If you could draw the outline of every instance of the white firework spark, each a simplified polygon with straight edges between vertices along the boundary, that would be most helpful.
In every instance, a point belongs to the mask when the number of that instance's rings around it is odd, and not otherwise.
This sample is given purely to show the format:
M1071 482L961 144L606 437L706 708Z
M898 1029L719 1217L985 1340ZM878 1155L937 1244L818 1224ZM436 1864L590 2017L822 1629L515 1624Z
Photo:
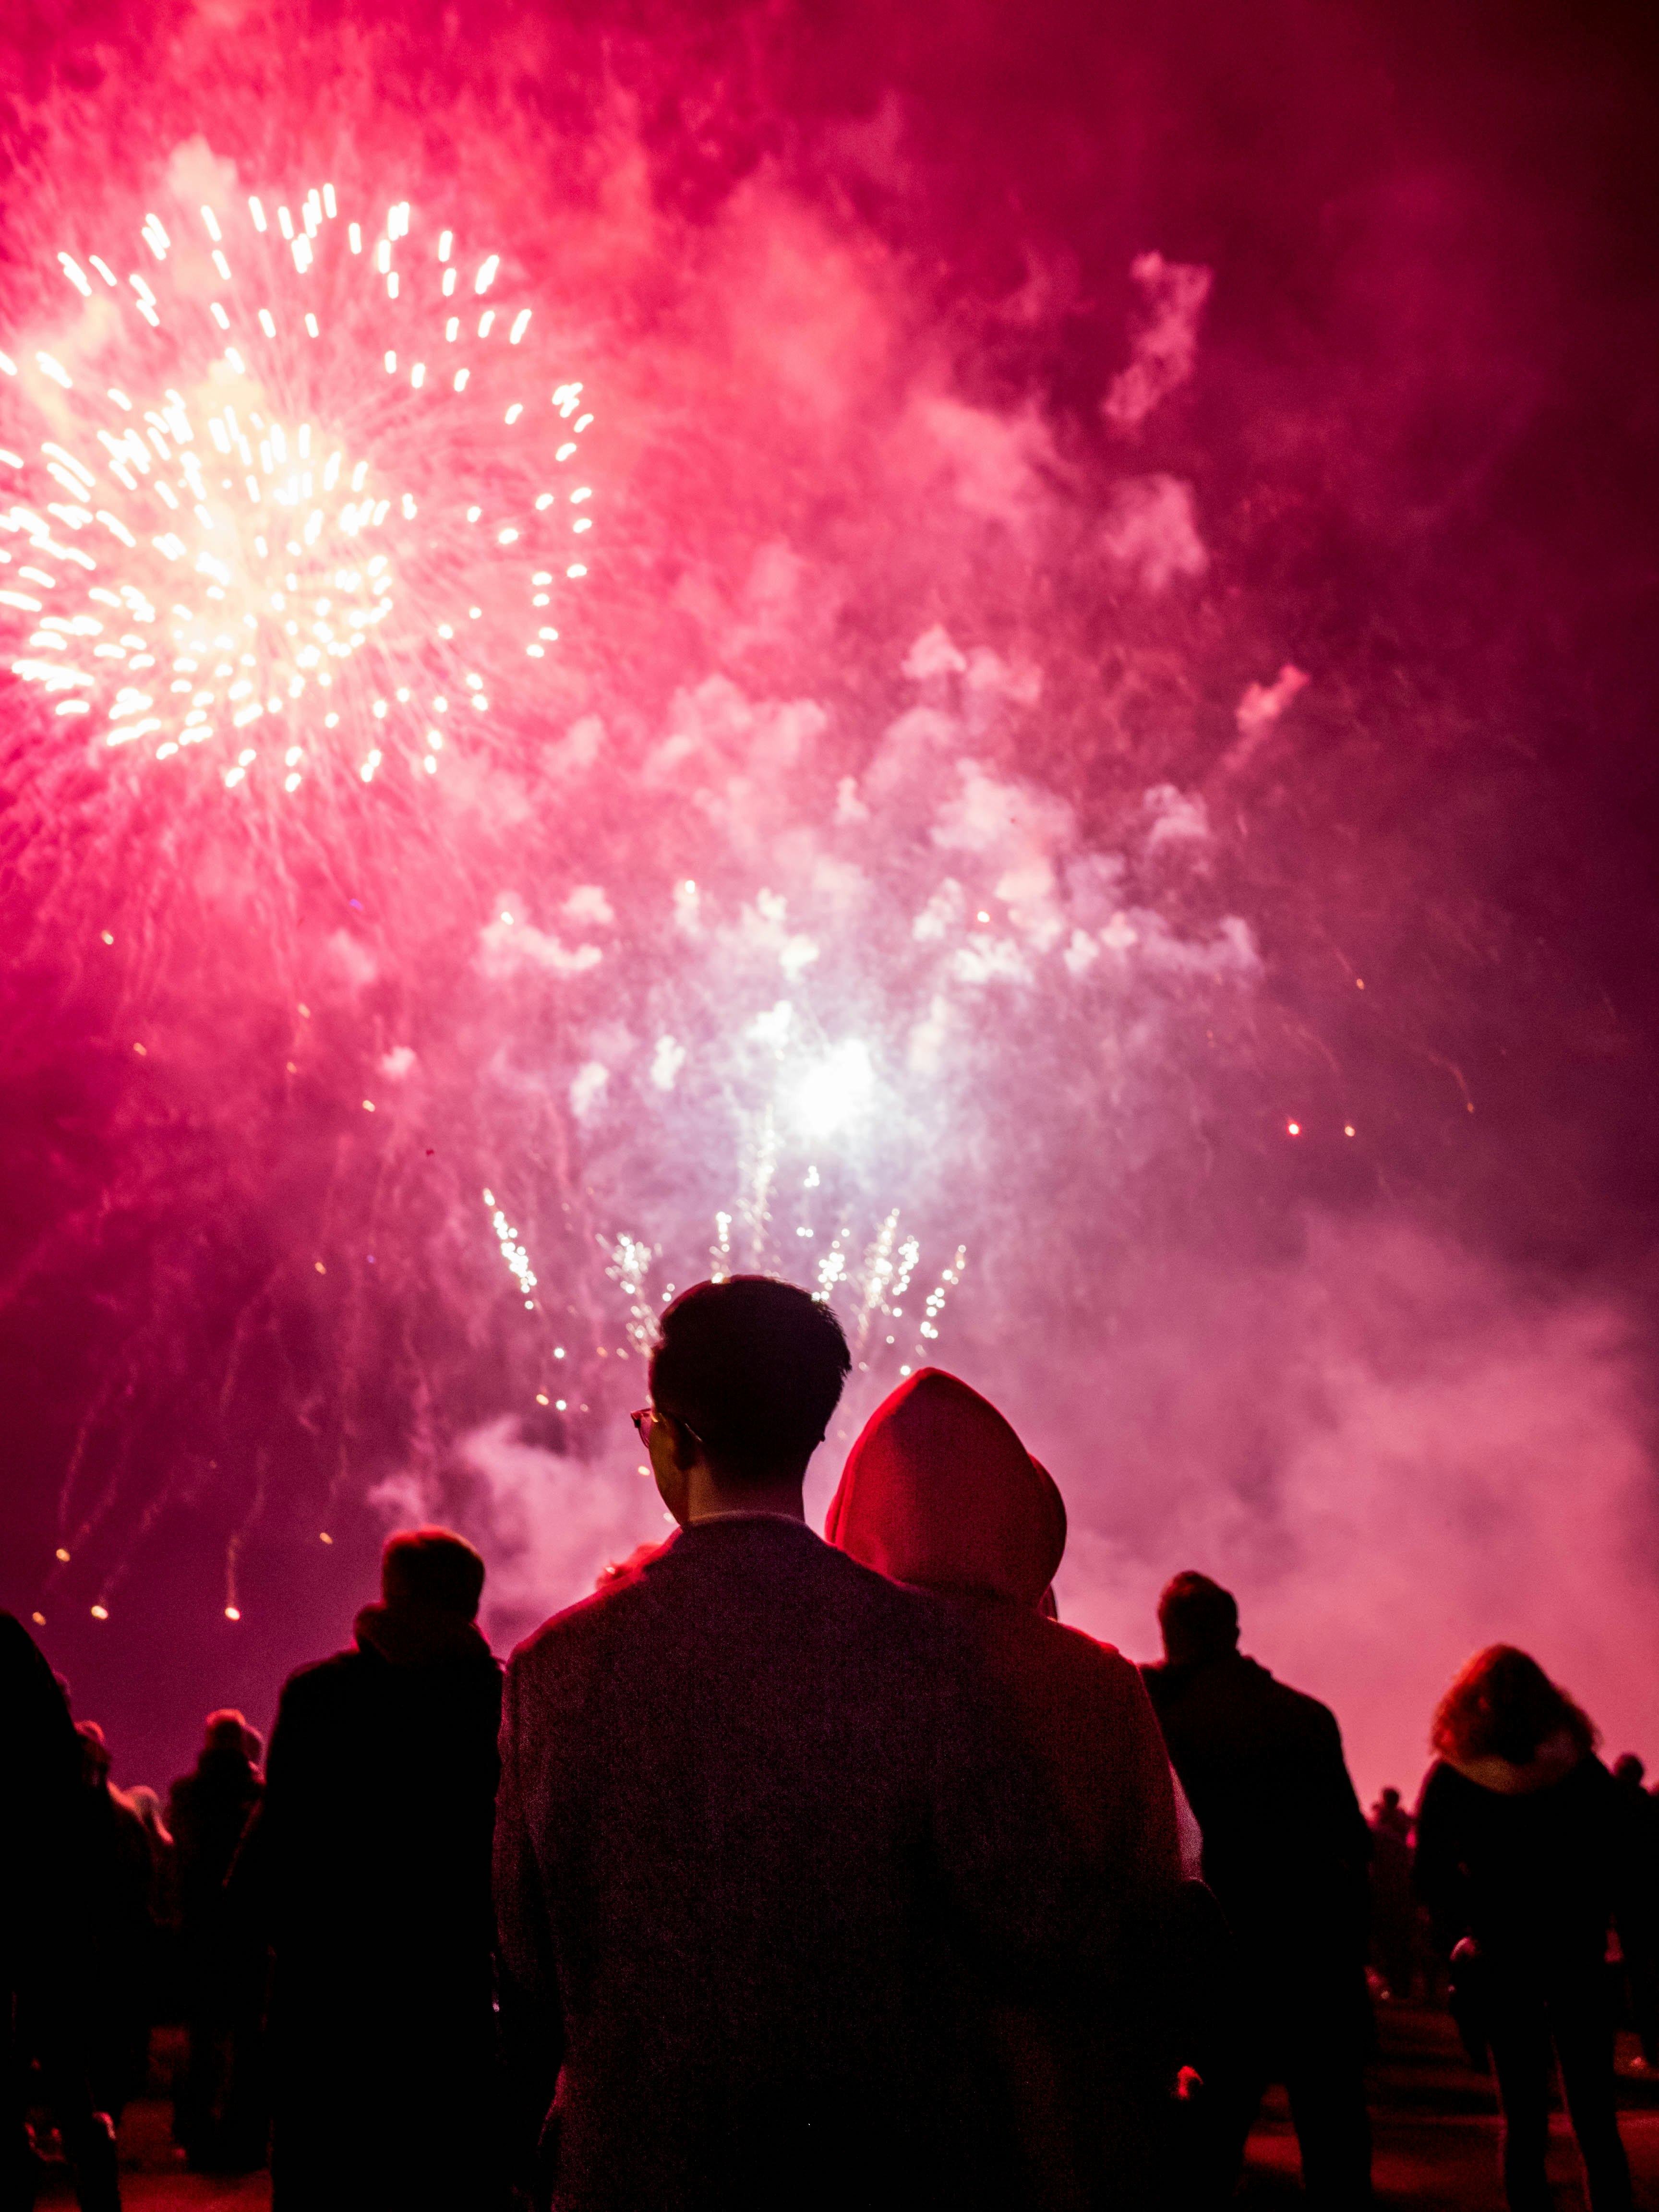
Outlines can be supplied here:
M491 1189L486 1188L481 1193L486 1207L490 1211L490 1222L504 1261L524 1297L526 1309L533 1309L536 1302L528 1294L538 1285L527 1249L520 1240L520 1231L511 1224Z
M464 266L450 229L424 237L409 201L394 203L374 229L343 216L330 183L286 201L203 204L172 231L150 213L141 234L150 274L127 275L95 252L59 252L60 268L82 302L77 326L58 340L0 354L0 467L14 479L9 504L0 504L0 608L14 623L13 672L52 698L57 716L87 721L98 750L133 748L164 763L203 747L228 788L259 781L292 794L325 769L369 782L394 763L435 776L447 754L486 727L493 697L557 643L559 602L586 574L593 488L583 477L580 440L593 421L579 383L538 343L536 311L517 296L496 252Z

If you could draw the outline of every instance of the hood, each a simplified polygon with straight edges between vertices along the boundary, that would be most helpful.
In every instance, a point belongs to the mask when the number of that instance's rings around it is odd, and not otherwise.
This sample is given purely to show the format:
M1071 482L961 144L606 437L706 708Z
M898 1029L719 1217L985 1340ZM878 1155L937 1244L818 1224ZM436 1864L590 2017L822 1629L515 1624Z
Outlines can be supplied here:
M1582 1764L1587 1755L1569 1731L1562 1730L1544 1741L1528 1762L1516 1763L1495 1754L1447 1760L1463 1778L1492 1792L1508 1796L1530 1795L1561 1782Z
M394 1666L412 1667L458 1659L491 1658L489 1644L475 1624L452 1609L401 1601L393 1605L380 1601L366 1607L356 1615L353 1632L360 1650L371 1650Z
M824 1526L827 1540L860 1561L893 1578L933 1588L992 1592L1034 1608L1040 1603L1064 1553L1066 1524L1064 1505L1051 1477L1024 1449L1010 1424L984 1397L944 1371L927 1367L902 1382L873 1413L849 1454Z

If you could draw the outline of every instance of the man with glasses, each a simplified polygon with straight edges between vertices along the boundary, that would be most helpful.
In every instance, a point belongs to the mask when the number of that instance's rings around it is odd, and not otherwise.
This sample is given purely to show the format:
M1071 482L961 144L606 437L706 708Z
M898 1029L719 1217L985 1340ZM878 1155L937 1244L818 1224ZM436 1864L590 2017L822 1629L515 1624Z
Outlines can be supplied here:
M963 1968L1036 1972L1054 1954L1058 1922L1043 1850L1055 1831L947 1609L831 1550L805 1526L802 1480L839 1398L850 1362L830 1308L788 1284L740 1276L690 1289L665 1310L651 1369L651 1404L633 1416L678 1534L641 1566L548 1623L513 1656L505 1692L495 1856L503 2026L518 2104L522 2180L557 2208L978 2204L995 2197L1000 2112L972 2044Z

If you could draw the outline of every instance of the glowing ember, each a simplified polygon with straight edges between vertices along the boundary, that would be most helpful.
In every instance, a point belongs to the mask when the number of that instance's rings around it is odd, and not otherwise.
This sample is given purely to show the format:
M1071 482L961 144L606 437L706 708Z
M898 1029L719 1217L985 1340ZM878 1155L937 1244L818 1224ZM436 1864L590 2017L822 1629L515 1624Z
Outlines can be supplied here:
M485 1189L483 1194L483 1202L490 1210L491 1225L495 1233L503 1258L522 1292L527 1293L537 1285L537 1278L532 1267L527 1250L520 1240L519 1231L510 1224L490 1190ZM524 1302L527 1308L533 1307L534 1301L526 1295Z
M525 345L536 311L512 297L498 253L462 268L451 230L422 242L409 202L392 205L372 245L325 183L289 204L203 205L176 234L149 214L141 233L151 274L126 276L98 253L58 253L63 275L85 303L79 329L46 348L1 354L0 467L12 475L12 504L0 509L0 605L15 622L15 672L52 699L58 716L86 719L103 748L136 747L161 762L200 746L231 789L258 778L290 795L326 767L370 782L389 762L431 776L501 689L556 642L556 598L583 576L593 487L574 478L580 438L592 422L581 389Z

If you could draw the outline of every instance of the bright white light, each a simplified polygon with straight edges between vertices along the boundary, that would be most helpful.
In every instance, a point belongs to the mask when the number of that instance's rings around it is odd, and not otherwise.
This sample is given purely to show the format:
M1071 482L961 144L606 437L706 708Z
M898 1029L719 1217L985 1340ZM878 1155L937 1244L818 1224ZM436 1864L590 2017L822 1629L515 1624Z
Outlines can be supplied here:
M828 1137L842 1128L868 1105L874 1091L874 1074L868 1047L860 1040L848 1040L834 1048L797 1085L793 1102L795 1116L805 1133L815 1137Z

